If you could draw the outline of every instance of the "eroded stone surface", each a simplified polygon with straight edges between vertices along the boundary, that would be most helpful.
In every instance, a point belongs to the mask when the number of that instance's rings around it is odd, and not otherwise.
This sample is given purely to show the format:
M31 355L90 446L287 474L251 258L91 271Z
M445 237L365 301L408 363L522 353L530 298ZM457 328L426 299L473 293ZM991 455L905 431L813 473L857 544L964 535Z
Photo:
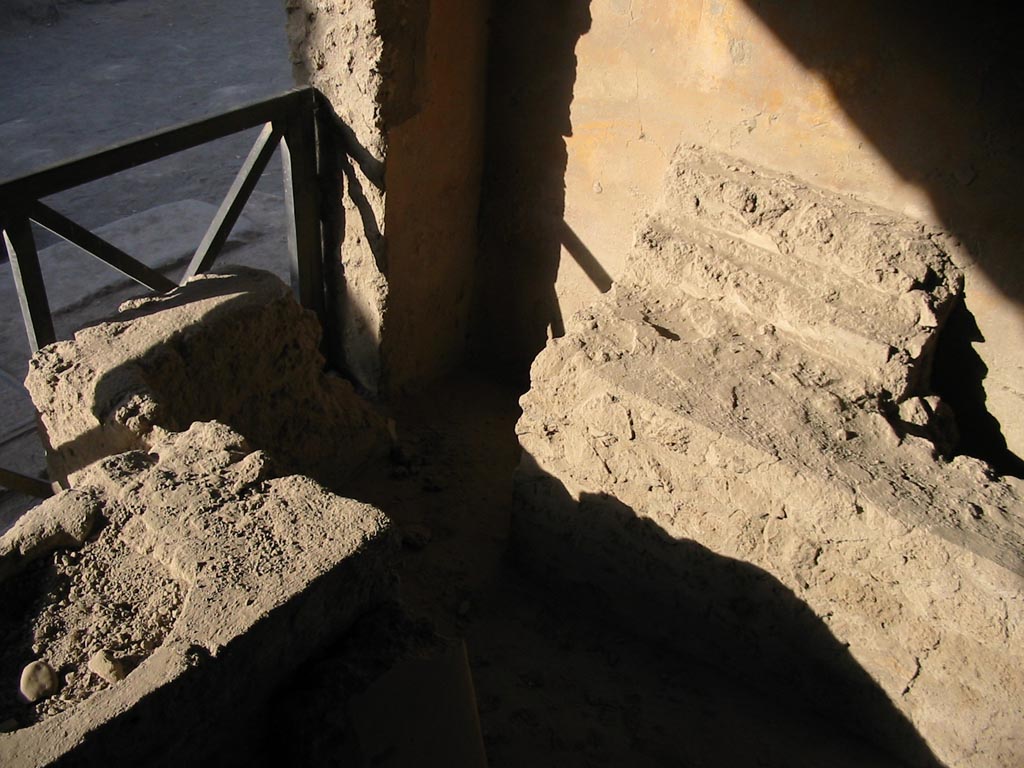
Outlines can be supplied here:
M323 361L319 351L320 329L314 315L297 305L288 287L270 273L240 269L235 274L203 275L167 295L128 302L114 319L78 331L73 339L48 346L33 357L27 383L51 444L50 475L75 486L79 472L101 457L147 447L167 432L186 429L195 421L215 419L231 425L257 447L266 449L290 471L299 471L333 487L388 445L383 420L342 379L322 373Z
M67 490L59 493L55 501L47 501L27 511L0 539L0 582L32 560L55 549L80 547L91 532L99 512L99 500L95 494L89 491Z
M657 609L648 628L726 666L731 652L753 653L790 685L833 711L840 696L898 707L938 758L956 765L1006 766L1024 756L1024 538L1020 481L997 477L984 463L961 455L946 461L955 432L948 410L929 390L930 354L961 284L938 233L862 205L694 148L676 155L661 208L645 224L626 273L607 299L578 314L567 336L551 341L535 363L518 430L526 455L517 478L517 530L523 554L543 566L599 585L622 604L640 601L634 589L651 594ZM854 720L848 724L872 736L889 727L884 723ZM895 718L889 737L899 739L902 726Z
M110 547L122 547L181 583L184 596L155 645L150 643L130 668L122 664L126 648L116 644L130 622L128 617L108 635L94 631L73 637L75 611L89 612L88 599L72 595L59 606L50 645L76 668L75 681L94 673L106 681L73 706L0 738L0 761L6 766L45 766L60 758L93 764L130 761L139 764L213 764L227 758L216 751L231 749L232 733L251 728L250 718L299 663L340 636L368 608L394 597L395 583L388 565L393 547L387 521L376 508L333 495L308 477L273 475L240 434L217 422L196 422L184 433L162 435L145 451L130 451L100 460L78 474L78 483L101 500ZM166 751L188 733L188 746ZM99 604L91 612L118 607Z
M126 672L123 664L119 659L115 658L111 652L107 650L100 650L90 657L87 665L90 672L98 676L110 685L124 679Z

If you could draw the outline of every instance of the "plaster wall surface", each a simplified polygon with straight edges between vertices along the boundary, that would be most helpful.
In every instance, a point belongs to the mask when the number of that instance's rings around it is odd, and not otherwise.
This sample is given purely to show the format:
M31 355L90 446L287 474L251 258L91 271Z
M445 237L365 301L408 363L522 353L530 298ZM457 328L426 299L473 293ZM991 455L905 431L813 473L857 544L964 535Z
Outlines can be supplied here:
M340 203L334 203L336 243L332 277L337 304L335 312L350 373L367 391L396 391L413 382L439 375L461 358L476 245L476 224L482 154L487 4L470 0L360 0L339 4L322 0L287 0L289 37L297 82L312 84L323 92L338 119L329 133L329 171L340 184Z
M476 0L434 0L430 5L422 79L423 94L417 113L390 129L385 179L387 191L385 218L389 269L388 314L383 342L389 385L396 388L411 382L424 381L453 366L461 359L467 328L477 246L477 219L483 151L487 3Z
M541 315L551 335L558 335L560 322L608 288L595 272L618 278L633 242L638 217L655 199L672 151L679 144L698 144L801 177L819 186L856 195L872 203L953 231L965 244L956 257L966 276L966 302L980 329L974 348L989 369L983 383L989 410L998 420L1013 452L1024 452L1024 404L1021 372L1024 367L1024 274L1019 265L1020 222L1016 202L1021 159L1012 139L1014 122L1009 113L1021 86L1009 62L1008 24L997 16L980 19L967 8L843 1L822 6L808 2L772 3L755 0L593 0L580 12L590 20L576 28L575 61L532 78L536 90L558 77L569 90L567 121L550 127L548 135L565 143L564 200L531 202L533 220L564 216L564 226L579 242L561 237L560 252L540 279L553 279L554 309L525 301L516 309L525 324ZM497 51L513 29L496 26L492 45ZM500 165L503 147L494 146L487 162ZM490 323L512 329L516 320L492 317ZM491 186L486 194L500 198L508 194ZM492 98L492 117L505 109ZM581 251L601 268L578 258Z

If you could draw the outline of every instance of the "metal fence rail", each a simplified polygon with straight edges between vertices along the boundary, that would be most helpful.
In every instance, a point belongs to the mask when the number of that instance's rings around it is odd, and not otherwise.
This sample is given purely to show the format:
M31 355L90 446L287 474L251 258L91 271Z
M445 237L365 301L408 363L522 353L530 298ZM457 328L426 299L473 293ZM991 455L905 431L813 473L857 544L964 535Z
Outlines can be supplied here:
M31 351L55 341L53 321L32 229L31 221L69 242L149 289L163 293L177 286L171 280L42 202L41 198L261 125L260 133L186 268L181 283L211 268L276 148L282 148L291 284L301 304L315 312L324 321L323 249L318 177L316 91L308 86L206 118L176 126L20 177L0 182L0 227L4 246L10 262ZM0 468L0 486L40 495L46 483Z

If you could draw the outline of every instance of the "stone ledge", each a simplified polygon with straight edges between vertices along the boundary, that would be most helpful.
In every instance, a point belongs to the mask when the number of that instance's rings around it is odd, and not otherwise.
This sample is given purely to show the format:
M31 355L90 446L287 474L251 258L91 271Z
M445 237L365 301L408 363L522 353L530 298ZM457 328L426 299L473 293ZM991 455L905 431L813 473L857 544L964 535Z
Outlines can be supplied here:
M298 665L337 639L369 608L394 598L397 585L389 567L393 545L386 517L368 505L335 496L302 476L266 477L262 454L250 450L240 435L217 423L196 423L187 431L155 442L150 453L128 452L99 461L79 475L80 487L103 500L103 514L125 545L159 563L185 588L180 614L160 646L121 681L96 692L80 704L13 733L0 735L0 755L5 766L112 764L169 765L231 763L231 735L252 729L251 720ZM44 504L60 506L63 495Z

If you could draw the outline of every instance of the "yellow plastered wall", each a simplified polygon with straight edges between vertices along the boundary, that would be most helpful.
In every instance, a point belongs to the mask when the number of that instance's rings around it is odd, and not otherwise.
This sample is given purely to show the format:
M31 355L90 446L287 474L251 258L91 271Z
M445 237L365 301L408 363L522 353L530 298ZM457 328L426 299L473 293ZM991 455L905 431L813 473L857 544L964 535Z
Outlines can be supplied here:
M592 0L590 30L578 40L565 187L565 222L613 279L620 273L632 245L637 219L657 200L671 152L682 142L704 145L945 227L971 242L960 257L967 276L966 299L986 341L974 345L989 369L984 382L988 409L999 421L1012 451L1024 455L1024 279L1017 255L1019 227L1011 172L1020 161L987 106L993 67L966 58L985 42L970 41L976 48L959 50L955 20L936 32L902 18L888 19L884 3L837 2L825 9L812 3L762 3L740 0ZM565 318L597 296L600 290L563 247L555 288ZM796 16L818 10L822 18Z

